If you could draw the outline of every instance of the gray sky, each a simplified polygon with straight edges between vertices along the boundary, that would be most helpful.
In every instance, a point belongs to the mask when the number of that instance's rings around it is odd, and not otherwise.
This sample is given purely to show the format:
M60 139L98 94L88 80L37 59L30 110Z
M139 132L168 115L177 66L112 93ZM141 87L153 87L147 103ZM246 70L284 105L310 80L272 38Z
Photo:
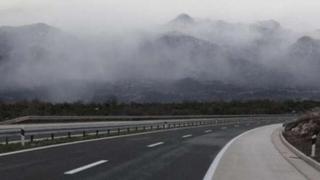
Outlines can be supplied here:
M320 0L0 0L0 25L12 25L25 24L37 22L43 22L66 29L75 30L80 29L84 31L97 31L102 29L117 30L123 30L138 27L149 24L159 24L164 23L180 13L184 12L196 17L202 18L219 19L235 22L252 22L257 20L272 19L278 20L286 27L299 31L303 30L320 29Z

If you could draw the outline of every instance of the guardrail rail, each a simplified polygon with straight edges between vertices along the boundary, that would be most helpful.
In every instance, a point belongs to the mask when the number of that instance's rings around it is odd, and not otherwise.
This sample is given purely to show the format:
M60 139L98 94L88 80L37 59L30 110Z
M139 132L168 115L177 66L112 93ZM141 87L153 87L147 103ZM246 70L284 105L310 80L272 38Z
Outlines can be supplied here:
M4 129L0 129L0 143L4 144L15 143L21 143L37 141L42 140L53 140L59 138L65 138L93 136L111 136L124 134L141 132L148 131L152 131L177 128L182 128L198 126L207 126L211 125L213 126L235 124L250 123L254 122L259 123L263 122L270 123L275 123L284 122L292 120L295 116L281 115L276 116L239 116L237 117L235 116L227 118L208 118L198 119L176 120L171 120L165 119L154 121L149 121L146 123L143 122L139 123L119 125L100 125L87 127L83 126L79 127L46 127L34 129L30 128L23 128L23 124L18 126L20 127Z

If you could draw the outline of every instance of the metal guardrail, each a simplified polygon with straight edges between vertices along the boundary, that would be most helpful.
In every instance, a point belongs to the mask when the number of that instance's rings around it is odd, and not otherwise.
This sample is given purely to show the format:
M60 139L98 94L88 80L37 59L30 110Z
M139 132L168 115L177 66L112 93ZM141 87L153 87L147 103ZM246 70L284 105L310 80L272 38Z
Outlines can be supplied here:
M12 119L0 122L0 125L14 124L25 123L39 122L43 123L56 122L76 122L74 121L80 122L87 121L85 122L92 121L110 121L114 120L118 121L121 120L127 121L126 120L130 121L134 120L138 121L139 120L153 120L174 119L185 119L206 118L225 118L246 117L266 117L264 116L272 117L276 117L280 115L276 114L272 115L268 114L260 114L256 115L255 114L251 115L181 115L159 116L25 116ZM285 114L281 116L293 116L290 114Z
M186 120L164 121L153 121L148 123L134 124L119 125L111 126L109 125L85 127L49 128L39 129L9 129L0 131L0 143L4 144L8 144L13 142L18 143L20 142L24 144L25 141L32 142L36 140L47 139L53 140L60 137L70 138L76 136L80 136L97 135L95 136L104 135L116 135L139 132L157 130L198 126L215 125L220 125L237 124L253 122L269 121L270 123L283 122L290 120L294 117L292 116L281 116L276 116L257 117L249 116L251 117L223 118L212 118L192 120Z

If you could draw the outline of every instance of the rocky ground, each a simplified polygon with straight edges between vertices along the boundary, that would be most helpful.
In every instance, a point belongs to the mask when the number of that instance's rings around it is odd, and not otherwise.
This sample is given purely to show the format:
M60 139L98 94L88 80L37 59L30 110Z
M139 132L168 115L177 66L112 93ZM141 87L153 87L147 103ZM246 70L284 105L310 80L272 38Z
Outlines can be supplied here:
M308 155L310 155L311 151L311 138L313 134L318 134L317 142L316 146L317 148L316 155L315 159L320 162L320 108L316 108L309 112L308 112L299 118L298 119L297 121L290 123L286 125L284 135L285 137L290 143L303 152Z

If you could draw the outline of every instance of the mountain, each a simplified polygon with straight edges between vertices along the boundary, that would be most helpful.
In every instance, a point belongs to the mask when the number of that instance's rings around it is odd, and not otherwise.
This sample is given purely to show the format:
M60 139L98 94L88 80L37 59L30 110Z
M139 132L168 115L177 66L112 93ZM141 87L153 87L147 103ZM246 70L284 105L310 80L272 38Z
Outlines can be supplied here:
M258 29L261 33L275 33L276 31L281 29L281 24L278 22L274 20L268 20L264 21L260 21L254 24L253 26Z
M60 36L60 40L64 39L62 32L55 28L45 24L41 23L36 23L38 24L34 24L17 27L4 26L0 27L0 60L4 61L5 60L9 61L10 59L13 61L18 59L20 60L25 59L31 59L33 60L42 58L41 56L49 50L53 42L52 40Z
M299 57L299 58L310 59L319 59L320 51L320 40L314 39L308 36L303 36L297 40L295 44L292 45L292 54Z
M121 102L172 102L195 101L218 101L222 100L226 101L233 100L250 100L261 99L284 100L292 99L309 100L320 99L320 89L298 88L292 88L288 87L278 88L263 88L241 87L232 84L228 84L217 81L201 81L189 78L172 81L155 81L151 80L129 81L116 82L100 88L96 92L92 99L94 102L104 102L114 98Z
M312 36L302 36L284 28L280 23L274 20L261 21L249 24L239 23L231 23L220 20L206 20L194 18L187 14L181 14L163 26L153 33L141 33L132 37L127 36L122 38L91 40L75 37L64 31L43 23L14 27L0 26L0 101L10 101L36 98L49 101L75 101L79 100L104 102L111 98L116 98L121 101L154 102L171 102L188 100L197 101L222 100L268 99L320 99L319 71L320 65L320 41Z
M47 86L56 81L60 81L67 77L66 71L75 63L80 63L72 61L80 56L78 52L86 46L81 44L77 39L71 35L62 31L57 28L41 23L34 24L15 27L5 26L0 27L0 55L1 59L0 66L0 81L1 83L0 90L5 89L33 89L37 87Z
M171 20L168 24L173 27L179 27L181 28L194 25L195 21L196 22L192 17L185 13L181 13L183 14L178 15L175 19Z

